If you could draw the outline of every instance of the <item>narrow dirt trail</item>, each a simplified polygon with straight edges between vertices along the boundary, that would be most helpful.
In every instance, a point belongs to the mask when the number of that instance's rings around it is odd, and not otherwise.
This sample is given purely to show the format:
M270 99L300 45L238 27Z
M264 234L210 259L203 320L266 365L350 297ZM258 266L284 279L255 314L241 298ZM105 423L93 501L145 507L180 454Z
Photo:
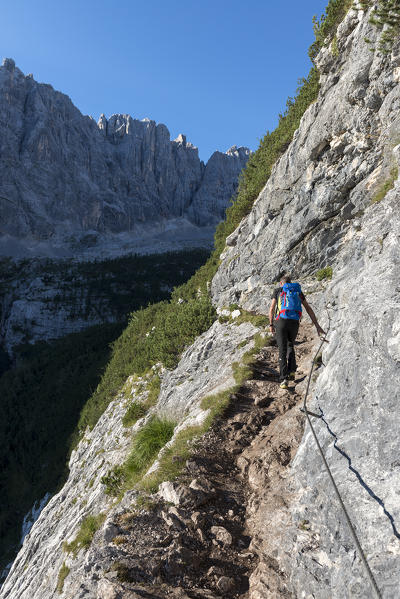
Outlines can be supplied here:
M286 480L288 468L302 438L305 417L299 409L315 339L310 326L302 324L296 346L298 374L288 390L280 390L278 379L278 352L275 346L264 347L257 356L252 379L246 382L234 396L225 414L201 440L178 481L170 483L178 500L174 506L163 503L156 504L150 512L141 511L131 520L123 516L115 523L124 537L119 560L115 566L117 580L104 580L104 592L97 596L102 599L125 599L177 597L181 599L210 599L221 597L235 599L259 599L267 597L291 597L286 588L284 578L273 558L275 544L279 544L280 530L289 516L286 508L291 499Z

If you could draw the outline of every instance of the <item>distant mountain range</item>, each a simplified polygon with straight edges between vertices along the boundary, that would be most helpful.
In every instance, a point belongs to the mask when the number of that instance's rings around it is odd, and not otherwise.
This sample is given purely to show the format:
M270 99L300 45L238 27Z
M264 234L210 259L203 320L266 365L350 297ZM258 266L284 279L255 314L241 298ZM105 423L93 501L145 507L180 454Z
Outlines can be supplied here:
M124 241L171 230L210 228L204 237L209 238L216 225L223 217L225 209L236 190L239 174L246 164L250 153L248 148L234 146L225 153L215 151L206 165L199 159L198 150L181 135L171 142L168 128L149 119L137 120L128 115L116 114L107 119L103 114L97 123L92 117L82 115L67 96L53 89L51 85L36 82L30 74L25 76L8 57L0 68L0 254L18 253L16 248L30 247L32 253L49 252L50 247L61 255L67 251L77 254L110 238Z

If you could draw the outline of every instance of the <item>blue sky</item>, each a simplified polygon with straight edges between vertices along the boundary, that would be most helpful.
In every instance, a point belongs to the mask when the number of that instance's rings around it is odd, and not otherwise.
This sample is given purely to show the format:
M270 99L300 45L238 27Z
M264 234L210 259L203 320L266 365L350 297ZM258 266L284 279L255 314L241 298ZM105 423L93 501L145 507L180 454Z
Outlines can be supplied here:
M246 145L254 150L267 129L271 130L276 126L278 114L284 110L287 97L295 93L298 78L306 76L311 65L306 50L313 40L312 15L324 12L328 0L250 0L146 0L34 0L0 0L1 28L0 57L13 57L21 70L67 94L81 111L97 119L102 112L109 116L114 113L128 113L137 119L147 117L167 125L173 139L181 132L199 148L201 159L206 160L215 149L225 151L232 145Z

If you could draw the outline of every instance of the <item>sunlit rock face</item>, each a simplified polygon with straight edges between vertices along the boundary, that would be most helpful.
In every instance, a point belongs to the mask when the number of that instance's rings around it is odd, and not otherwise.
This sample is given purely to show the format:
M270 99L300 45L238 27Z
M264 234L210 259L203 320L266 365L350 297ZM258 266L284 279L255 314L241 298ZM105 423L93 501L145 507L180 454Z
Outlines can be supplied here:
M52 240L89 231L105 234L140 231L140 226L176 218L185 218L196 224L216 225L236 188L238 176L248 159L249 149L231 149L225 154L216 151L206 166L199 158L197 148L182 135L172 142L167 127L148 119L138 120L128 115L115 114L108 119L102 114L97 124L93 118L81 114L68 97L46 84L37 83L30 74L26 76L15 65L13 59L5 59L0 70L0 234L11 238L37 240Z

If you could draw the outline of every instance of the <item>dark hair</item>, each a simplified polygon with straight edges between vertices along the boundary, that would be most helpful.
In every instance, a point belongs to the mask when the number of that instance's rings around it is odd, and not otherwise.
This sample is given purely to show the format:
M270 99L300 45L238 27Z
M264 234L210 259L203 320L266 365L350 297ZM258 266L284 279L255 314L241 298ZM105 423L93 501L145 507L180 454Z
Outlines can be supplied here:
M291 281L291 276L288 274L286 274L282 276L280 280L284 282L285 283L290 283Z

